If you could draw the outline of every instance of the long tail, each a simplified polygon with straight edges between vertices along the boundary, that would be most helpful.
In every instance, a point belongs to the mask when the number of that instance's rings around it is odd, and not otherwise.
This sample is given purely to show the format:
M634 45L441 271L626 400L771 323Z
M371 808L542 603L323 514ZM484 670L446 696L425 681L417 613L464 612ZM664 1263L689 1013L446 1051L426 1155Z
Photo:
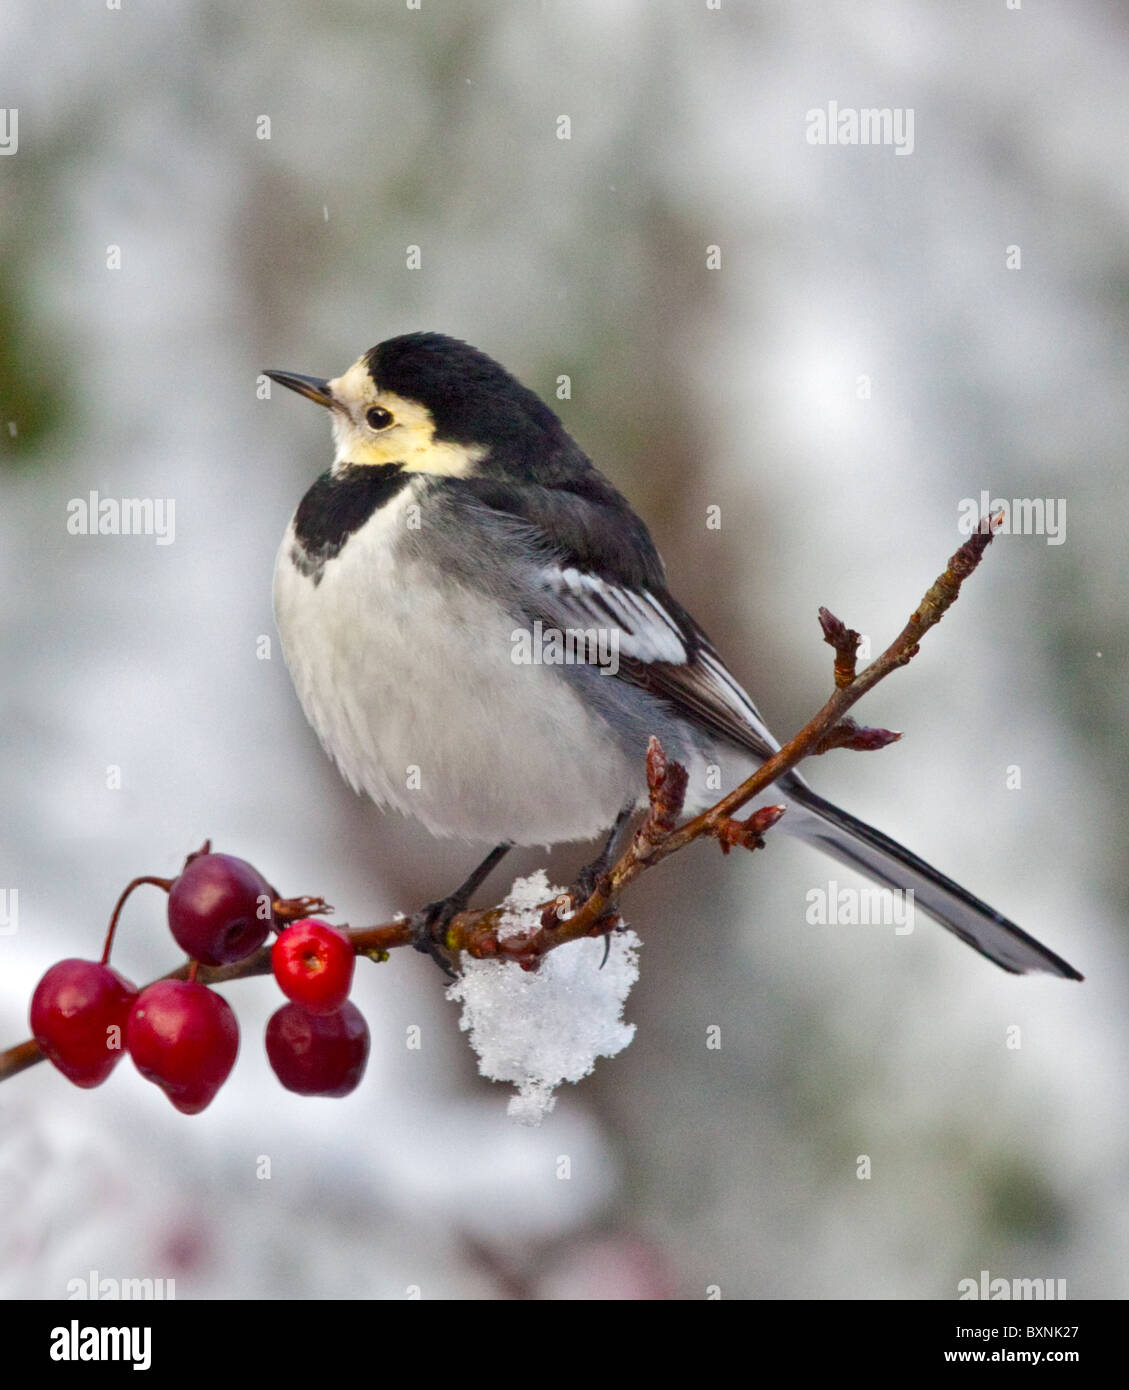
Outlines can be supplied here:
M1039 971L1078 981L1084 977L1068 963L989 906L886 835L823 799L797 777L785 784L788 795L802 809L788 829L890 889L913 890L915 904L950 931L1006 971L1018 974Z

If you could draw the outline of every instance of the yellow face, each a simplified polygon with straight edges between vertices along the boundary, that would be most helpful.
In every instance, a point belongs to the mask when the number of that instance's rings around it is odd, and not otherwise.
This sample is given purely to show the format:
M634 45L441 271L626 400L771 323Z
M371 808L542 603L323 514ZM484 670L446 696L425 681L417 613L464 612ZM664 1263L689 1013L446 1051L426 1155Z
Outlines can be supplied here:
M333 399L331 418L336 448L334 471L346 466L400 466L404 470L458 477L470 475L488 451L483 447L435 440L435 422L427 407L386 390L377 390L363 358L327 384Z

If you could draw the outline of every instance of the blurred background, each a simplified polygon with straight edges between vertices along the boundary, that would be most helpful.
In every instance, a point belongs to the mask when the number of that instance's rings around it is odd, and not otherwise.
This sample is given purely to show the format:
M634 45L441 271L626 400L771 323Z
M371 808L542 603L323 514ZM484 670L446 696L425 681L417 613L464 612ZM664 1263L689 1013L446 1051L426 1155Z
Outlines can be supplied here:
M962 498L1064 498L1065 535L1003 538L921 656L855 712L907 735L882 755L833 754L806 770L817 788L901 839L1071 960L1087 981L1008 977L936 927L809 926L806 893L851 875L777 834L764 854L723 859L704 844L642 879L623 906L644 943L631 1048L564 1093L540 1130L506 1119L507 1089L481 1079L435 967L410 951L357 977L374 1044L365 1084L345 1102L302 1100L276 1084L259 1041L278 994L266 979L226 987L244 1035L235 1074L203 1116L183 1118L126 1063L91 1093L41 1065L0 1087L0 1293L62 1298L73 1279L163 1277L188 1297L705 1298L955 1298L961 1278L1064 1278L1069 1298L1127 1296L1129 1221L1125 796L1129 197L1126 15L1107 0L792 4L694 0L472 0L107 6L9 0L0 37L0 107L19 114L0 171L0 576L3 647L1 884L19 915L0 938L0 1047L25 1038L30 991L54 959L96 954L115 896L134 874L171 874L203 839L253 862L286 893L324 893L351 924L380 921L447 891L479 854L357 799L340 780L303 719L275 641L270 599L273 557L294 505L331 457L325 417L283 391L262 399L263 367L334 376L380 339L422 328L468 338L542 394L651 525L677 596L697 615L782 738L803 724L830 692L831 660L814 618L821 603L884 647L956 547ZM175 538L69 535L67 503L89 496L175 500ZM808 143L809 111L912 110L913 150ZM156 889L128 906L113 959L139 983L176 964ZM590 847L513 856L566 882Z

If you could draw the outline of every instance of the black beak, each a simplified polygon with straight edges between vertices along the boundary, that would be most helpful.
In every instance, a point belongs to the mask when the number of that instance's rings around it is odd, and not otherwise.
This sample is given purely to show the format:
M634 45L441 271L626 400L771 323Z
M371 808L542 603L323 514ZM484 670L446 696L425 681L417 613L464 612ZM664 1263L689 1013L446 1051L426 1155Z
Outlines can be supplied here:
M281 371L267 370L264 374L276 382L304 396L318 404L333 409L336 405L327 380Z

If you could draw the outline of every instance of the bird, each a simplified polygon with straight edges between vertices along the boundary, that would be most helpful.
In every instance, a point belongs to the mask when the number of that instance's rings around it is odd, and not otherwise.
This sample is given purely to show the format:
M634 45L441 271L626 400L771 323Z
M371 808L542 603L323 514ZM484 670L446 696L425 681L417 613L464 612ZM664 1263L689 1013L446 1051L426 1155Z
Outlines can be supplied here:
M618 829L647 802L645 757L651 736L688 771L686 813L703 810L780 748L755 706L701 626L669 591L662 561L644 521L583 451L554 411L498 362L464 341L435 332L413 332L380 342L332 380L272 369L264 375L327 410L335 446L333 461L304 494L286 530L275 564L273 600L282 651L305 715L348 783L380 805L411 814L433 834L495 846L461 886L412 918L416 945L439 958L436 929L463 906L511 847L591 840L612 829L592 872L607 864ZM913 904L1005 971L1082 979L1079 971L994 909L885 834L824 799L793 769L776 783L789 801L781 826L886 888L913 891Z

